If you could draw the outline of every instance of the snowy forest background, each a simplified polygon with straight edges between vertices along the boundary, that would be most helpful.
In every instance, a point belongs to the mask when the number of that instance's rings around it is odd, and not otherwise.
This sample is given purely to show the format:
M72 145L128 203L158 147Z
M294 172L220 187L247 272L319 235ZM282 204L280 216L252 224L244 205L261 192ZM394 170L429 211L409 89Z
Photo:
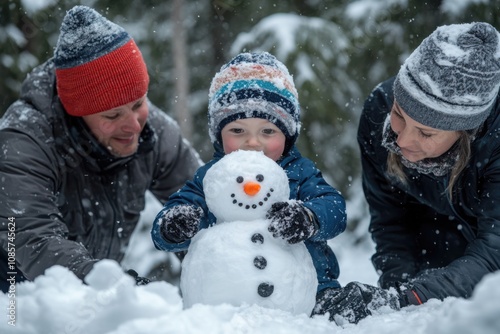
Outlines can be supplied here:
M302 153L317 163L326 178L342 192L348 203L348 232L350 242L362 245L369 239L367 228L367 211L360 184L360 167L356 135L357 123L364 100L377 83L396 74L402 62L420 42L440 25L478 21L487 21L500 30L500 2L496 0L336 0L249 1L245 0L2 0L0 6L0 117L18 95L22 81L31 69L51 57L59 35L60 24L67 10L78 4L93 7L106 17L124 27L134 38L143 52L151 78L149 97L153 102L179 121L182 129L205 161L210 160L213 150L208 137L206 114L208 89L212 78L224 63L241 51L268 51L286 64L296 83L302 108L302 131L297 143ZM168 279L171 273L162 269L162 275ZM143 225L144 234L149 233L149 226Z

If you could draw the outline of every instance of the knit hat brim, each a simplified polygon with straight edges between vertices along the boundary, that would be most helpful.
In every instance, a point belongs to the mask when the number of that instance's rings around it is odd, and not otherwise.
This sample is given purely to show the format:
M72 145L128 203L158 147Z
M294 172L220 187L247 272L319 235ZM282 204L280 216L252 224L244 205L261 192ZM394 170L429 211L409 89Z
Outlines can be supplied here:
M85 116L112 109L142 98L148 90L149 80L147 69L140 52L134 41L130 40L127 44L93 61L75 67L64 69L56 69L58 94L65 109L71 116Z
M486 119L490 113L495 100L491 100L481 106L475 105L470 106L464 105L454 105L448 101L444 101L437 97L426 93L411 76L408 71L401 70L395 80L393 85L395 100L410 118L423 125L436 129L448 131L457 131L474 129L479 127ZM449 111L454 108L460 111L456 113L450 113Z

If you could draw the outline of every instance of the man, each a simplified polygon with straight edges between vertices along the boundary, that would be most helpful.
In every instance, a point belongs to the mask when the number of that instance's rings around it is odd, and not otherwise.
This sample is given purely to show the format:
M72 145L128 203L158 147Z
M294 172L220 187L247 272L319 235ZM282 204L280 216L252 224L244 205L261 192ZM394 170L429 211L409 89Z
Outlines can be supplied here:
M124 29L106 19L92 9L84 6L76 6L68 12L63 21L54 57L33 70L23 83L20 99L11 105L0 122L0 257L0 282L2 291L7 291L11 272L17 273L15 281L32 280L54 265L66 266L82 280L98 260L106 258L121 261L145 204L145 191L150 190L162 203L191 177L202 162L191 146L181 135L178 124L150 103L147 97L149 78L142 55L134 41Z

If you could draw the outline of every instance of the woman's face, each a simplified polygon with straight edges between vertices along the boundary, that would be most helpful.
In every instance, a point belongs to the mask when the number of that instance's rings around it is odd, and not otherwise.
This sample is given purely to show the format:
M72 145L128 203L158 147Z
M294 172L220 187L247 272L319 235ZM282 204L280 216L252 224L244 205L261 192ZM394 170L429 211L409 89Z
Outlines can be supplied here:
M412 162L416 162L428 158L433 158L438 157L449 150L459 138L459 132L455 131L447 131L431 128L423 125L410 118L399 106L395 101L391 110L390 122L392 130L397 134L397 143L401 150L403 156L408 160Z
M139 142L139 137L145 125L149 112L146 96L122 106L116 108L91 115L85 116L81 116L93 134L101 144L105 146L114 156L121 157L125 157L134 154L137 150Z

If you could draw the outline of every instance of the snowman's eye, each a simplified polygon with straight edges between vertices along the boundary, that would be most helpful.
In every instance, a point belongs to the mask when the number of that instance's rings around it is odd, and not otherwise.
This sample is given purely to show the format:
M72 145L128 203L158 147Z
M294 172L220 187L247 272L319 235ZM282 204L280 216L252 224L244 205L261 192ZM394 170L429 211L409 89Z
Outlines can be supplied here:
M244 180L242 176L238 176L236 179L236 180L238 183L242 183Z
M262 174L258 174L256 177L256 179L258 182L262 182L264 180L264 176Z

